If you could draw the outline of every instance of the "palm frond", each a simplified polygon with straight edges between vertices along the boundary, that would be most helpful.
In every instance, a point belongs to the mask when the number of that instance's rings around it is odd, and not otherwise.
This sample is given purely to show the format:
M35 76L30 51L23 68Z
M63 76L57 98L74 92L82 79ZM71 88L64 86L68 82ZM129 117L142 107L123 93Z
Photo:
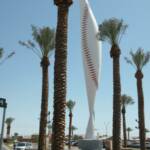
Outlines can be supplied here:
M19 41L19 44L26 47L26 48L30 48L30 47L27 42Z
M10 58L14 55L15 55L15 51L13 51L4 57L3 58L1 62L0 63L1 66L6 60Z
M129 127L126 129L128 132L133 131L133 129Z
M123 20L122 19L118 25L118 27L117 31L119 31L118 34L119 35L121 36L117 36L117 40L119 44L121 40L123 35L124 35L126 30L128 26L129 25L123 24Z
M70 100L68 101L67 101L66 105L70 112L71 112L75 105L75 101Z
M41 50L37 48L37 45L33 42L29 40L28 39L27 43L30 48L35 54L41 58Z
M121 97L121 102L123 106L131 105L135 103L134 102L133 98L125 94L124 93Z
M140 60L139 56L139 52L138 51L136 56L131 50L130 54L134 64L139 70L140 68L140 61L138 60Z
M130 52L131 58L130 62L129 60L128 63L131 62L132 62L132 65L136 66L137 71L138 70L142 70L143 67L149 62L150 58L150 52L146 52L146 54L142 48L138 48L136 52L135 53L132 51Z
M72 125L71 128L73 131L78 129L76 126Z
M32 26L32 32L33 38L38 44L40 48L42 55L43 56L48 56L49 52L54 49L55 41L55 33L54 29L50 29L49 27L38 28L34 26Z
M6 118L5 123L8 125L10 125L15 119L11 117L7 117L9 118Z
M145 54L145 58L143 62L143 66L144 66L149 62L150 58L150 52L148 52Z
M15 51L11 52L10 54L8 54L7 58L11 58L14 54L15 56Z
M49 27L38 28L38 27L32 25L31 27L32 29L33 42L30 40L29 40L26 42L19 41L19 42L21 45L26 47L32 50L38 57L42 59L42 57L47 56L45 57L49 57L49 53L54 49L55 41L55 31L54 29L50 29ZM38 47L40 48L37 48Z
M123 58L127 61L126 62L134 66L133 62L131 62L133 61L126 57Z
M27 48L33 51L33 53L35 53L41 60L42 56L41 58L41 53L30 40L30 43L29 40L27 42L19 41L19 44L26 47ZM31 45L31 43L32 43L32 44Z
M100 33L99 32L100 40L105 41L105 40L109 42L109 43L113 45L114 44L118 44L121 39L123 34L124 34L127 27L127 25L123 23L123 20L121 20L114 18L110 18L112 19L106 20L105 19L103 23L99 25L99 29Z

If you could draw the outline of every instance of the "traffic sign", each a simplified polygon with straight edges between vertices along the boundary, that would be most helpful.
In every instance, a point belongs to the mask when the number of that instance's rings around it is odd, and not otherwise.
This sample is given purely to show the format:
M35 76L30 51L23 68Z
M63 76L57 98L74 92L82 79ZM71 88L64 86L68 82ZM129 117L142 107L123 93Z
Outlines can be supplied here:
M7 107L6 99L2 98L0 98L0 107Z

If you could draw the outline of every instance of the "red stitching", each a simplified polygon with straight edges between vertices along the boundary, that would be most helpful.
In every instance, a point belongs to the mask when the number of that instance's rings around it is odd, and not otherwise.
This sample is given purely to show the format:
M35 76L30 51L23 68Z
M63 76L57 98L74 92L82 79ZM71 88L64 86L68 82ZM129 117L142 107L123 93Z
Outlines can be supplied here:
M86 59L87 64L90 74L90 76L94 82L96 87L98 87L98 79L97 79L95 67L93 63L92 62L91 56L88 45L87 38L88 33L87 32L88 28L87 27L88 23L87 25L88 12L88 8L86 5L84 9L84 14L82 20L82 36L83 48L83 52L85 56L85 61Z

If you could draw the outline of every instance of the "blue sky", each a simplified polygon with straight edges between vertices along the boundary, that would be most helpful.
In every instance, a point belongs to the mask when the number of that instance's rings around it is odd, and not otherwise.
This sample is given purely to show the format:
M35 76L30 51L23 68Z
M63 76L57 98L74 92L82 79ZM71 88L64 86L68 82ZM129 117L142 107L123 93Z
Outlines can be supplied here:
M57 7L53 5L53 0L28 0L24 1L16 0L11 1L9 0L1 0L0 5L0 47L5 48L5 55L14 50L17 54L0 66L0 97L6 97L8 104L7 113L7 117L10 116L16 118L12 125L12 133L17 132L23 135L27 135L35 133L38 133L38 127L39 125L38 120L40 112L41 88L41 70L39 58L31 51L19 45L17 41L32 39L31 34L31 24L35 25L39 27L45 26L56 27L57 17ZM150 1L132 0L121 1L119 0L89 0L94 14L99 25L104 19L108 19L114 17L125 20L123 21L128 24L128 28L120 43L120 47L122 51L121 56L121 72L122 94L124 93L133 97L135 101L135 105L127 107L127 125L134 129L134 130L131 134L135 136L139 134L135 128L136 124L135 120L137 117L137 100L136 81L134 77L135 70L124 61L124 56L128 56L130 50L133 49L135 51L138 47L142 47L146 51L150 50L149 40L150 38L150 21L147 19L150 18L150 11L149 9ZM79 129L75 133L84 134L85 132L88 120L88 107L85 86L81 52L80 29L80 18L79 1L75 0L69 10L68 31L68 52L67 93L67 98L76 101L74 112L73 124ZM102 70L100 80L100 87L97 93L95 107L95 127L100 134L106 134L105 125L108 125L108 134L111 135L112 117L112 61L109 54L110 46L107 42L102 43ZM150 104L149 85L150 63L143 69L144 75L143 84L145 100L145 113L146 127L150 130L150 112L149 108ZM53 69L54 59L52 55L50 59L51 63L49 70L49 109L52 113L53 103ZM2 110L0 110L0 113L2 117ZM68 119L66 119L67 125L68 127Z

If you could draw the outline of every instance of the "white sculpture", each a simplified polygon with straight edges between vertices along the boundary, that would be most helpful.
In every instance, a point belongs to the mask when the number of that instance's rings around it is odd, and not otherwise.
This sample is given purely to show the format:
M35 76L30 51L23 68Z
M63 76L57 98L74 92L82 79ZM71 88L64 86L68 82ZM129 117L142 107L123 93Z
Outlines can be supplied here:
M97 22L96 24L96 20L89 5L88 0L78 0L80 1L81 19L82 43L82 47L83 59L84 69L86 84L87 94L89 109L89 113L90 115L86 132L86 134L85 138L88 139L95 139L96 137L94 133L94 105L95 101L96 91L98 88L99 68L100 68L101 60L101 42L98 41L97 37L98 31L99 33Z

